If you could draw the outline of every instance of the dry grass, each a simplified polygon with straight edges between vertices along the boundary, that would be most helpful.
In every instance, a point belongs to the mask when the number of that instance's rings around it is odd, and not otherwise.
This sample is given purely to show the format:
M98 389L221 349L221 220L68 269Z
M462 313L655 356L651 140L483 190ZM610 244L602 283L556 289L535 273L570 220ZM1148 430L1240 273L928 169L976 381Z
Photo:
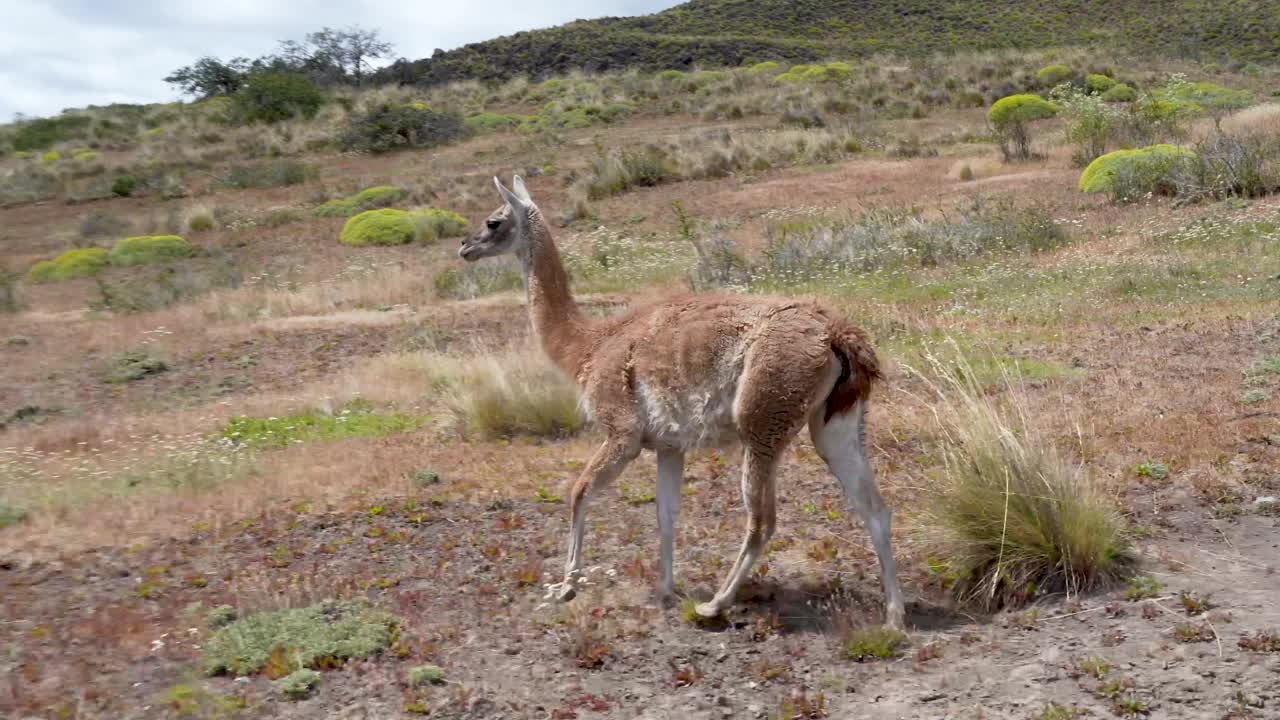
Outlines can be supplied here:
M1024 602L1048 592L1080 593L1098 588L1124 575L1134 561L1111 499L1079 469L1072 468L1039 433L1027 410L1024 391L1009 375L1001 402L982 389L971 365L961 359L942 359L929 351L929 374L914 373L932 388L937 424L939 451L944 466L926 483L922 507L913 519L933 568L961 599L988 608ZM958 357L960 348L952 343L950 349Z

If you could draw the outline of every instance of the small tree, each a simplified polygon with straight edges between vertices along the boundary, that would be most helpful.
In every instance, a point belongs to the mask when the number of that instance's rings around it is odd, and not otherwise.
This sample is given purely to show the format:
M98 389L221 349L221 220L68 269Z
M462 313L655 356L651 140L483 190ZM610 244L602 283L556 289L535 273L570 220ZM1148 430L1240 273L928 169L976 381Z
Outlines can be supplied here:
M204 56L191 65L178 68L163 80L175 86L184 94L204 98L219 96L233 95L242 87L250 67L250 61L243 57L234 58L226 62L212 56Z
M373 69L371 61L393 55L393 44L381 39L379 31L353 26L342 30L325 27L307 35L304 42L288 41L281 44L281 55L291 66L310 75L319 74L324 80L348 81L360 86L368 72Z
M321 90L305 78L297 74L267 71L253 73L246 79L244 87L235 97L236 104L242 118L246 121L260 121L270 123L292 118L299 115L306 118L314 117L325 99Z
M1024 160L1031 157L1030 144L1031 140L1027 129L1028 124L1035 121L1052 117L1058 113L1059 107L1034 94L1018 94L1002 98L994 103L989 110L988 119L1000 141L1001 148L1006 160Z

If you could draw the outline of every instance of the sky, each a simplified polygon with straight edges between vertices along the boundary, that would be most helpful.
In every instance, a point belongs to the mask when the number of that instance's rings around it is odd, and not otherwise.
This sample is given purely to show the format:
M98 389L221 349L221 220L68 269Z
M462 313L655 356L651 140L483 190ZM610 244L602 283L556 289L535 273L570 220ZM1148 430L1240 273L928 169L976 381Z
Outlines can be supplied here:
M238 56L255 57L275 51L280 40L302 39L305 34L325 26L338 28L356 25L377 30L394 45L396 54L412 59L429 57L436 48L448 49L528 29L551 26L581 18L646 14L679 4L677 0L487 0L478 4L459 0L319 0L315 1L221 0L0 0L0 104L0 122L8 122L17 113L42 117L91 104L168 102L179 98L177 91L162 80L173 70L207 54L225 59Z

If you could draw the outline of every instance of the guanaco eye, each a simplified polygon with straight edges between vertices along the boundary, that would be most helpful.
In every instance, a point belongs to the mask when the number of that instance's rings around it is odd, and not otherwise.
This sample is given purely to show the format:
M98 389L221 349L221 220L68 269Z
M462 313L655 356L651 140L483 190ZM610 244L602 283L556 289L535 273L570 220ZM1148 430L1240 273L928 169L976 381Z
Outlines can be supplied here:
M496 230L501 224L501 220L491 219L486 222L487 227L491 230Z

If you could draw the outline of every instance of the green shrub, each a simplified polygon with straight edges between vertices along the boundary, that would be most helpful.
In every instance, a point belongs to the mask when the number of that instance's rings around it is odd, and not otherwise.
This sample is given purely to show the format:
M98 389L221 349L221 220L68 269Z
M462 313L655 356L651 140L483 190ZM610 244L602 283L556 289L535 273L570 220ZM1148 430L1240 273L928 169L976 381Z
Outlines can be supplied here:
M988 119L1001 142L1001 147L1006 159L1026 159L1030 157L1030 137L1027 131L1027 125L1031 122L1052 117L1058 113L1059 107L1034 94L1019 94L1005 97L995 101L988 112Z
M436 112L426 108L390 103L381 103L363 113L350 115L339 138L339 144L342 149L377 153L406 148L428 148L447 143L465 136L467 128L458 115Z
M212 608L205 616L205 623L208 628L216 630L232 623L239 617L239 612L233 606L224 604Z
M304 668L295 671L277 681L277 686L283 696L289 700L300 700L308 696L320 679L320 673L314 670Z
M467 128L479 131L503 130L514 129L528 119L522 116L500 114L486 111L467 117L464 123Z
M850 77L851 69L847 63L834 62L823 65L798 65L791 68L785 73L778 75L776 79L783 82L809 82L816 83L845 81Z
M29 513L25 509L0 502L0 529L16 525L24 521Z
M16 286L19 275L0 263L0 313L13 313L18 311L21 307Z
M432 208L421 208L410 211L410 218L414 228L414 240L421 242L432 242L439 239L462 236L466 231L466 220L460 215L451 211Z
M1039 69L1035 76L1036 81L1039 86L1043 88L1052 88L1062 83L1071 81L1075 76L1072 70L1064 64L1052 64Z
M380 209L362 212L352 217L346 222L339 235L339 242L346 245L358 246L373 245L400 245L412 242L415 236L415 227L410 215L406 211L394 209Z
M1256 62L1250 62L1243 67L1241 71L1244 75L1252 77L1260 77L1265 73L1264 68Z
M1127 84L1121 83L1116 83L1107 90L1103 92L1101 96L1104 101L1110 103L1132 102L1138 98L1137 91Z
M888 659L897 655L901 647L907 643L907 637L904 633L892 628L877 626L854 631L845 640L845 654L849 659L861 662L876 659Z
M748 72L755 74L762 74L777 75L781 69L780 64L774 61L766 61L752 65L748 68Z
M195 247L183 238L172 235L163 235L159 236L141 236L126 238L118 241L110 251L110 260L114 265L126 266L162 262L188 257L195 253Z
M92 276L104 269L110 261L108 251L100 248L81 248L67 251L53 259L36 262L29 270L27 274L28 279L34 282L44 282Z
M205 643L202 653L202 667L207 674L214 675L224 672L237 675L249 675L268 667L276 674L283 674L305 668L341 666L347 659L371 656L391 646L397 621L391 614L372 609L362 602L327 602L313 606L258 613L239 619L219 630Z
M54 150L50 150L42 154L40 160L41 164L51 164L60 160L62 157L60 152Z
M960 599L989 609L1028 602L1048 593L1088 591L1126 576L1135 561L1124 534L1124 525L1107 495L1057 454L1052 444L1043 440L1034 427L1029 427L1025 396L1015 378L1005 377L1006 387L996 396L982 388L971 366L962 359L944 362L929 354L932 369L927 379L937 400L940 467L923 489L921 511L912 519L935 574Z
M1179 76L1175 76L1164 90L1156 95L1160 99L1193 104L1211 112L1225 112L1240 109L1253 103L1253 95L1247 91L1231 89L1211 82L1185 82Z
M190 210L187 215L186 220L187 230L192 233L198 233L207 232L214 229L216 225L214 214L208 208L198 207Z
M79 150L74 153L73 160L80 162L87 162L95 160L100 156L97 152L90 150Z
M314 209L313 214L320 217L349 217L363 211L391 207L405 194L402 189L392 186L375 186L361 191L351 196L328 201Z
M18 151L39 151L59 143L86 137L93 119L86 115L64 115L59 117L33 119L19 124L14 134L12 142L14 149Z
M407 678L408 682L411 687L421 687L433 684L442 684L445 680L445 673L440 667L433 665L424 665L410 668L407 674Z
M255 164L233 165L228 168L226 176L221 179L221 183L229 187L240 189L265 188L297 185L305 182L315 174L311 167L298 160L290 159L277 159Z
M143 350L132 350L123 352L113 357L109 364L106 379L109 383L117 384L130 382L138 380L148 375L156 374L167 371L169 367L166 361Z
M141 186L141 181L136 177L132 175L122 175L115 178L112 183L111 188L112 193L119 197L129 197Z
M1116 86L1116 81L1106 75L1091 73L1086 76L1085 81L1086 87L1089 92L1095 94L1101 94L1106 92Z
M356 437L380 437L410 431L422 425L423 418L394 412L381 412L362 403L354 403L335 414L328 414L312 408L284 416L266 418L238 416L227 421L222 430L222 437L255 448L283 448L297 443L338 440Z
M1079 179L1078 186L1081 191L1087 193L1107 193L1113 200L1120 201L1132 200L1145 193L1174 194L1173 175L1184 165L1195 158L1194 153L1166 143L1143 148L1117 150L1099 157L1088 165Z
M1078 149L1072 160L1079 166L1084 166L1106 152L1108 142L1114 129L1122 120L1121 111L1107 104L1097 95L1084 92L1072 85L1061 85L1054 89L1053 100L1066 111L1067 118L1066 129L1067 140L1077 145Z
M261 122L272 123L297 117L313 118L325 100L323 92L303 76L291 73L264 71L250 74L237 94L233 96L239 118L243 122Z

